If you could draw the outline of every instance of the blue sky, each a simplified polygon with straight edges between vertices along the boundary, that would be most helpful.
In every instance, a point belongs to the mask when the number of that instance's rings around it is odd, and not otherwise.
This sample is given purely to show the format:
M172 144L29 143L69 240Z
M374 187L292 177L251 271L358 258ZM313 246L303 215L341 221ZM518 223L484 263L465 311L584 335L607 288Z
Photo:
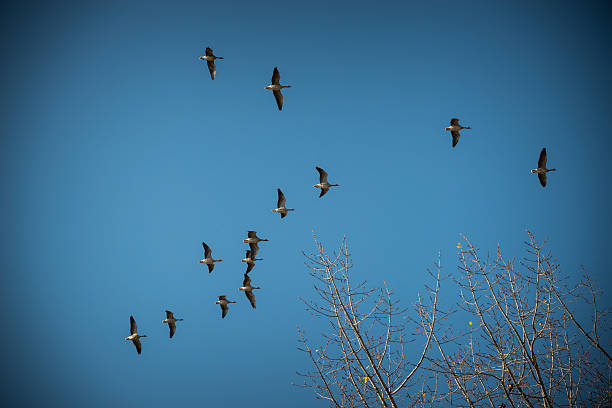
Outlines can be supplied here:
M1 172L2 182L2 300L5 311L5 335L0 341L8 357L1 388L13 406L143 406L245 404L255 394L256 406L325 406L308 392L290 385L311 365L297 347L297 324L316 338L326 325L311 318L297 298L314 295L301 251L312 249L312 229L331 248L346 234L354 257L355 275L378 286L384 279L406 305L413 303L439 248L446 272L456 271L456 243L463 232L486 251L501 244L508 255L522 255L526 227L548 243L566 272L575 274L582 263L607 294L612 288L607 262L611 196L608 175L612 105L609 10L604 2L391 2L150 2L23 4L8 6L2 16L3 35ZM255 312L241 292L245 234L251 228L269 240L259 252L265 260L252 271L253 283L262 287ZM549 166L558 168L543 190L532 173L542 146L548 149ZM284 111L278 111L268 86L274 65L286 85ZM446 127L452 116L473 127L453 150ZM131 314L146 335L141 356L126 342ZM214 83L198 58L208 45L221 57ZM318 199L316 165L323 167L340 187ZM213 255L224 260L210 276L200 264L202 240L213 248ZM171 341L162 322L166 308L185 318ZM281 221L273 211L279 186L295 212ZM238 302L223 321L215 301L220 293Z

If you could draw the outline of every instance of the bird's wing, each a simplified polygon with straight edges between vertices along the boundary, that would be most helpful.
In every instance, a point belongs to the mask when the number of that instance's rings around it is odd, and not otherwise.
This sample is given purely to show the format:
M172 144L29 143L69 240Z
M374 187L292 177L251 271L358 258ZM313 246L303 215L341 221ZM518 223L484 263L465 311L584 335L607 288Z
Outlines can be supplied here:
M174 322L170 322L168 323L170 331L169 337L172 338L176 330L176 326Z
M250 302L252 307L255 308L256 308L256 302L255 297L252 291L245 291L245 294L248 299Z
M133 316L130 316L130 333L133 334L137 334L137 325Z
M205 53L206 56L213 56L213 50L211 48L207 47Z
M459 126L459 119L457 118L452 118L450 122L450 125L453 126Z
M547 155L546 148L543 148L541 151L538 162L538 167L541 168L545 168L547 161Z
M283 96L280 90L273 90L273 93L276 100L277 105L279 110L282 110L283 102Z
M319 198L326 194L329 189L326 189L322 188L320 193Z
M249 250L246 251L245 259L249 259L251 256L251 251Z
M207 264L209 272L210 274L213 271L214 267L214 263L210 264Z
M227 314L229 309L227 304L221 304L220 306L222 310L222 318L224 318Z
M171 311L167 310L165 311L166 313L166 318L168 319L172 319L173 317L173 313Z
M248 231L248 238L255 238L256 236L256 231Z
M219 298L219 300L224 300L226 297L226 295L220 295Z
M246 274L247 274L254 268L255 264L254 262L252 263L248 263L247 265Z
M280 85L280 75L278 70L276 66L273 71L272 79L271 80L271 84L278 85Z
M543 186L541 187L545 187L547 182L547 177L545 173L538 173L538 177L541 185Z
M251 259L254 259L258 253L259 247L257 243L250 243L249 245L251 253Z
M451 131L452 139L452 146L453 148L457 145L460 138L460 133L457 131Z
M321 168L320 167L316 167L316 170L319 172L320 176L320 184L327 183L327 181L328 173Z
M285 217L287 214L286 212L282 213L281 214L281 218L280 216L281 219Z
M207 61L208 68L211 76L211 79L214 80L216 75L216 67L214 61Z
M204 249L205 257L206 258L212 257L211 256L211 249L208 245L203 242L202 243Z
M132 339L134 346L135 344L136 349L138 354L141 354L141 349L142 349L140 340L138 339L134 339L133 341Z
M280 208L285 206L286 200L284 195L280 189L281 188L277 189L278 193L278 197L277 208Z
M250 284L251 280L249 276L248 276L246 272L244 275L243 286L245 286L245 287Z

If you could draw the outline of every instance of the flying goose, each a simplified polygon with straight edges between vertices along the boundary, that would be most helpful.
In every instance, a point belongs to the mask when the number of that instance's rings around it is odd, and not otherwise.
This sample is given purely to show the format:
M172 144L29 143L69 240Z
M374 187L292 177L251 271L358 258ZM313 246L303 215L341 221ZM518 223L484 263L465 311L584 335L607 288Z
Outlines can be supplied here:
M202 242L203 247L204 249L205 255L204 259L200 260L199 263L203 263L207 265L210 274L213 271L215 262L219 262L223 261L222 259L218 259L216 260L212 258L211 253L211 249L206 243Z
M286 201L285 197L280 188L278 190L277 188L278 196L277 208L272 210L274 212L280 213L281 215L281 219L285 217L288 213L288 211L293 211L296 209L287 208L285 207Z
M147 335L138 335L137 330L137 325L133 317L134 316L130 316L130 331L131 335L125 338L126 341L132 341L136 348L138 354L141 354L141 343L139 339L143 337L147 337Z
M222 318L224 318L227 314L229 309L228 306L229 303L238 303L236 302L227 300L225 295L219 295L219 300L215 302L215 304L219 304L222 310Z
M225 59L222 57L218 57L213 55L213 51L211 48L207 47L205 52L205 56L201 56L199 59L207 62L208 67L212 80L214 80L216 75L216 69L215 62L214 64L215 59Z
M260 239L260 238L256 236L256 231L248 231L248 238L243 240L244 243L247 243L252 244L252 243L256 244L261 241L270 241L267 239ZM253 251L251 247L252 255L255 256L257 251Z
M271 85L266 86L264 89L269 89L273 90L273 93L276 100L279 111L282 110L283 102L283 96L280 89L286 88L290 88L292 86L286 86L280 85L280 75L277 67L275 67L273 73L271 81Z
M460 136L460 135L459 131L463 129L471 129L471 127L466 126L466 127L459 125L459 119L457 118L452 118L450 122L450 126L445 128L445 130L450 131L453 139L452 142L452 147L454 148L457 144L459 140Z
M339 186L339 184L329 184L327 180L328 177L328 173L323 170L322 168L318 167L316 167L316 169L319 173L320 177L320 183L313 186L315 188L320 188L321 190L319 197L321 197L326 194L330 187L335 186Z
M182 321L185 319L179 318L174 318L174 316L172 312L167 310L165 311L166 315L166 319L161 322L164 323L168 323L169 328L170 330L169 337L172 338L176 330L176 327L175 322L178 321Z
M531 173L537 173L541 186L545 187L547 183L547 177L546 173L552 171L556 171L556 168L550 169L546 168L547 159L547 155L546 148L542 148L538 162L538 168L531 170Z
M243 286L238 289L244 291L246 296L250 302L251 305L255 310L256 306L256 302L255 297L252 291L255 289L260 289L260 287L256 287L251 285L251 280L247 273L244 274Z
M261 239L256 236L256 231L248 231L248 238L243 240L244 243L248 243L251 251L251 255L253 258L256 256L259 249L258 242L263 241L268 241L268 239Z
M246 273L248 273L252 270L255 265L255 261L260 260L264 260L260 258L256 258L256 255L252 255L252 251L247 249L245 258L240 261L243 262L247 263L247 268ZM253 245L257 245L255 244L250 244Z

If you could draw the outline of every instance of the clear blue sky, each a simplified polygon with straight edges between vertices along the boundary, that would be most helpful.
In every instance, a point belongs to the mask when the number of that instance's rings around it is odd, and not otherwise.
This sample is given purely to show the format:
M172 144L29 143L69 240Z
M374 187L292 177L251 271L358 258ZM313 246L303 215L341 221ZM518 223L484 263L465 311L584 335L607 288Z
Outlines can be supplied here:
M526 227L548 242L567 273L574 273L582 263L608 294L612 289L608 263L611 197L609 164L612 108L610 10L605 2L459 1L335 2L214 2L123 1L104 3L14 3L2 12L2 104L0 175L2 182L2 283L4 372L0 388L10 406L95 407L241 406L254 395L253 407L324 407L308 392L289 385L311 364L297 349L297 324L314 336L326 328L324 322L313 321L297 298L314 294L300 251L312 249L312 228L331 248L346 234L354 256L355 274L379 285L385 279L406 305L413 303L439 248L447 272L456 271L456 243L463 232L488 251L501 244L509 255L522 254ZM252 271L253 284L262 286L254 312L241 292L245 233L251 228L270 240L259 252L265 260ZM544 190L532 174L541 148L547 147L550 166L558 168ZM287 85L284 110L278 111L268 85L274 65ZM340 186L321 199L312 187L317 181L316 165L323 167ZM130 314L135 316L142 333L148 334L141 357L127 341ZM446 127L453 116L472 126L454 150ZM198 58L208 45L221 57L214 83ZM204 240L223 261L210 276L200 264ZM273 210L278 186L296 211L281 221ZM171 342L162 321L166 308L185 318ZM238 301L222 321L215 300L220 293Z

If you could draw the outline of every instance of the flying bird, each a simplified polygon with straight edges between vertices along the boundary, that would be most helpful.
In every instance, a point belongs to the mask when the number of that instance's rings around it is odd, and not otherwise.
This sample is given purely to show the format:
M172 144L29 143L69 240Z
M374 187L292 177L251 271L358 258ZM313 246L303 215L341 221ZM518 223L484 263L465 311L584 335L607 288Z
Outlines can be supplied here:
M271 81L271 85L266 86L264 89L269 89L273 90L273 93L276 100L279 111L282 110L283 102L283 96L280 89L286 88L290 88L290 85L285 86L280 84L280 75L277 67L275 67L273 73Z
M268 241L268 239L261 239L256 236L256 231L248 231L248 238L243 240L244 243L248 243L251 251L251 257L255 258L259 249L258 242L263 241Z
M257 258L253 255L251 250L247 250L245 258L240 261L243 262L247 263L247 268L246 273L248 273L252 270L255 265L255 261L260 260L264 260L260 258ZM249 244L252 245L257 245L255 244Z
M215 59L225 59L222 57L218 57L213 54L213 50L211 48L207 47L205 52L205 56L201 56L199 59L207 62L208 67L212 80L214 80L216 75L216 72Z
M222 310L222 318L224 318L227 314L229 309L228 304L231 303L238 303L236 302L227 300L225 295L219 295L219 300L215 302L215 304L219 304Z
M278 190L277 188L278 196L277 208L272 210L274 212L280 213L281 215L281 219L285 217L288 213L290 211L294 211L295 209L285 207L286 201L285 197L280 188Z
M132 341L136 348L138 354L141 354L141 349L142 349L140 340L139 339L143 337L147 337L147 335L139 335L137 332L137 325L133 317L134 316L130 316L130 331L131 335L125 338L126 341Z
M556 168L550 169L546 168L547 159L547 155L546 148L542 148L538 162L538 168L531 170L531 173L537 173L541 186L545 187L547 183L547 177L546 173L552 171L556 171Z
M223 261L222 259L218 259L216 260L212 258L211 253L211 249L206 243L202 242L202 243L204 249L205 255L204 259L200 260L199 263L203 263L207 265L210 274L213 271L215 262L219 262Z
M320 181L319 184L316 184L312 187L316 188L320 188L321 190L319 197L321 197L327 193L331 187L335 186L339 186L339 184L329 184L327 180L328 178L328 173L321 168L320 167L316 167L316 169L319 173L320 177Z
M252 243L256 244L261 241L270 241L267 239L262 239L256 236L256 231L248 231L248 238L243 240L244 243L248 243L250 244ZM253 252L252 255L255 256L256 254L256 250L255 252L251 251Z
M174 316L172 312L167 310L165 311L166 315L166 319L161 322L164 323L168 323L169 329L170 329L169 336L171 338L172 338L176 330L176 326L175 322L179 321L183 321L185 319L179 318L174 318Z
M255 309L256 308L256 304L255 297L252 291L255 289L260 289L260 287L252 286L251 284L251 280L248 274L246 272L244 275L243 286L238 289L244 291L247 298L250 302L251 306Z
M453 139L452 141L452 145L453 149L457 144L459 140L460 136L460 135L459 131L463 129L470 129L472 128L467 126L465 127L460 125L459 123L459 119L457 118L452 118L450 122L450 126L445 128L445 130L450 131Z

